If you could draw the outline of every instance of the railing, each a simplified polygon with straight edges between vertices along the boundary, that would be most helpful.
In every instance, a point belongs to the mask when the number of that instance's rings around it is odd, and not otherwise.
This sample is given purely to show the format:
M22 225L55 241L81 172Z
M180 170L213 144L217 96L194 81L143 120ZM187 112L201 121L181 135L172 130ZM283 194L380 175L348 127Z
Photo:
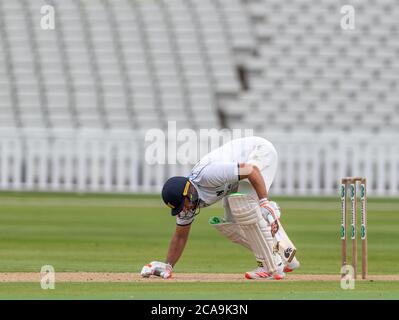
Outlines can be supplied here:
M0 135L0 190L27 191L31 190L91 192L160 192L164 181L169 177L175 175L188 175L193 164L173 164L163 163L150 164L145 156L148 143L131 133L126 133L117 135L104 132L90 135L78 133L71 136L50 137L29 135L22 137ZM399 144L385 140L355 139L349 140L344 137L334 137L313 141L308 138L282 139L275 137L267 137L275 144L279 157L279 164L276 177L270 192L274 195L336 195L340 178L347 176L363 176L367 178L369 194L383 196L399 196Z

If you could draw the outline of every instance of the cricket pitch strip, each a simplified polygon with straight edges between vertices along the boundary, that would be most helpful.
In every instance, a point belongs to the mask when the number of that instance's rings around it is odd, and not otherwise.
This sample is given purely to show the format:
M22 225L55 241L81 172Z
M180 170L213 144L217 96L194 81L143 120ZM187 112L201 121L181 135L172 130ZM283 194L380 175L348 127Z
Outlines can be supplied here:
M246 282L265 282L265 280L248 280L244 278L244 273L240 274L202 273L175 273L172 278L167 280L152 276L149 278L142 278L139 273L112 273L90 272L56 272L55 276L56 282L130 282L134 283L141 282L145 283L158 282ZM336 281L340 281L340 275L324 274L287 274L283 282L303 281L307 282ZM0 282L40 282L41 277L40 273L30 272L9 272L0 274ZM399 275L369 275L366 280L357 279L357 281L399 281Z

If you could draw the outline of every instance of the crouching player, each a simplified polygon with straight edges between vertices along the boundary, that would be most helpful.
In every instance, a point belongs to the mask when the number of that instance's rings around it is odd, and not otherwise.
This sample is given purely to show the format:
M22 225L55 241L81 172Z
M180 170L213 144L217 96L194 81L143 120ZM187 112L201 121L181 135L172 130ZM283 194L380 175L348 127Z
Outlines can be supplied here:
M154 261L144 266L140 274L144 277L154 275L166 278L171 278L173 268L183 253L189 234L191 225L201 208L207 207L221 200L223 201L224 215L222 219L216 217L210 218L210 224L230 240L245 247L253 252L257 261L257 268L244 274L247 279L282 280L286 272L290 272L299 267L299 263L295 256L296 248L290 240L280 222L280 208L276 202L270 201L268 191L272 184L277 169L278 159L277 153L272 143L265 139L258 137L247 137L233 140L206 155L195 165L188 177L173 177L167 180L163 187L162 198L166 205L171 208L171 214L176 217L176 230L170 242L169 248L165 262Z

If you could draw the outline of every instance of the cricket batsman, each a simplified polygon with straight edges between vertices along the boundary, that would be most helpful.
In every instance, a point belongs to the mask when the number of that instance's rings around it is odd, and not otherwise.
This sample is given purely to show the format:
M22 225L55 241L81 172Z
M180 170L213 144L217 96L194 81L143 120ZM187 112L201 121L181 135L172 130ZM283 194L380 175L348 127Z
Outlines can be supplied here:
M210 224L230 240L243 246L254 253L257 263L257 268L244 274L246 279L282 280L286 272L290 272L299 267L299 263L295 256L296 248L290 240L280 222L280 209L277 203L270 200L268 192L271 186L276 173L278 162L277 152L271 142L261 137L247 137L233 140L204 156L194 167L188 177L175 176L167 180L162 189L162 198L166 205L171 208L171 215L176 217L176 230L170 242L169 248L165 262L153 261L143 267L141 273L144 278L154 275L167 279L171 277L173 268L183 253L189 234L191 225L200 210L222 200L224 209L224 215L222 219L216 217L210 218Z

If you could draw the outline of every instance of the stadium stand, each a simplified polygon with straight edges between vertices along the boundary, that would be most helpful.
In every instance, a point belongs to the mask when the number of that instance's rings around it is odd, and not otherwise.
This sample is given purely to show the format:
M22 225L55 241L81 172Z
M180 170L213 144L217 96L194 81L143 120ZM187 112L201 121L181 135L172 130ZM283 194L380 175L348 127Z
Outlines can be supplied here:
M37 0L0 0L0 130L3 137L57 136L75 138L85 131L94 136L128 136L142 137L150 128L166 129L170 120L176 121L177 129L238 128L253 128L255 133L270 137L283 145L298 136L305 141L324 138L330 143L332 138L352 136L359 140L370 138L387 142L399 136L399 46L398 35L399 7L394 0L347 1L269 0ZM342 30L340 26L340 7L349 4L355 5L357 17L355 30ZM42 30L40 23L40 7L51 4L55 9L56 26L55 30Z
M81 0L59 1L14 1L2 0L0 13L2 17L2 76L1 122L5 126L31 128L91 128L146 129L154 127L165 128L167 120L176 120L181 127L200 128L220 127L221 121L219 111L228 118L223 123L230 127L254 127L267 132L278 130L319 132L328 131L397 131L399 102L397 93L399 45L395 39L398 33L396 22L399 17L399 8L391 1L384 1L383 5L359 4L357 9L362 15L355 30L347 32L340 29L338 6L329 0L310 5L308 1L289 1L283 4L276 0L187 0L149 1L107 0L85 1ZM39 7L51 3L57 11L57 29L50 31L41 30L37 13ZM243 90L238 71L244 71L249 86Z

